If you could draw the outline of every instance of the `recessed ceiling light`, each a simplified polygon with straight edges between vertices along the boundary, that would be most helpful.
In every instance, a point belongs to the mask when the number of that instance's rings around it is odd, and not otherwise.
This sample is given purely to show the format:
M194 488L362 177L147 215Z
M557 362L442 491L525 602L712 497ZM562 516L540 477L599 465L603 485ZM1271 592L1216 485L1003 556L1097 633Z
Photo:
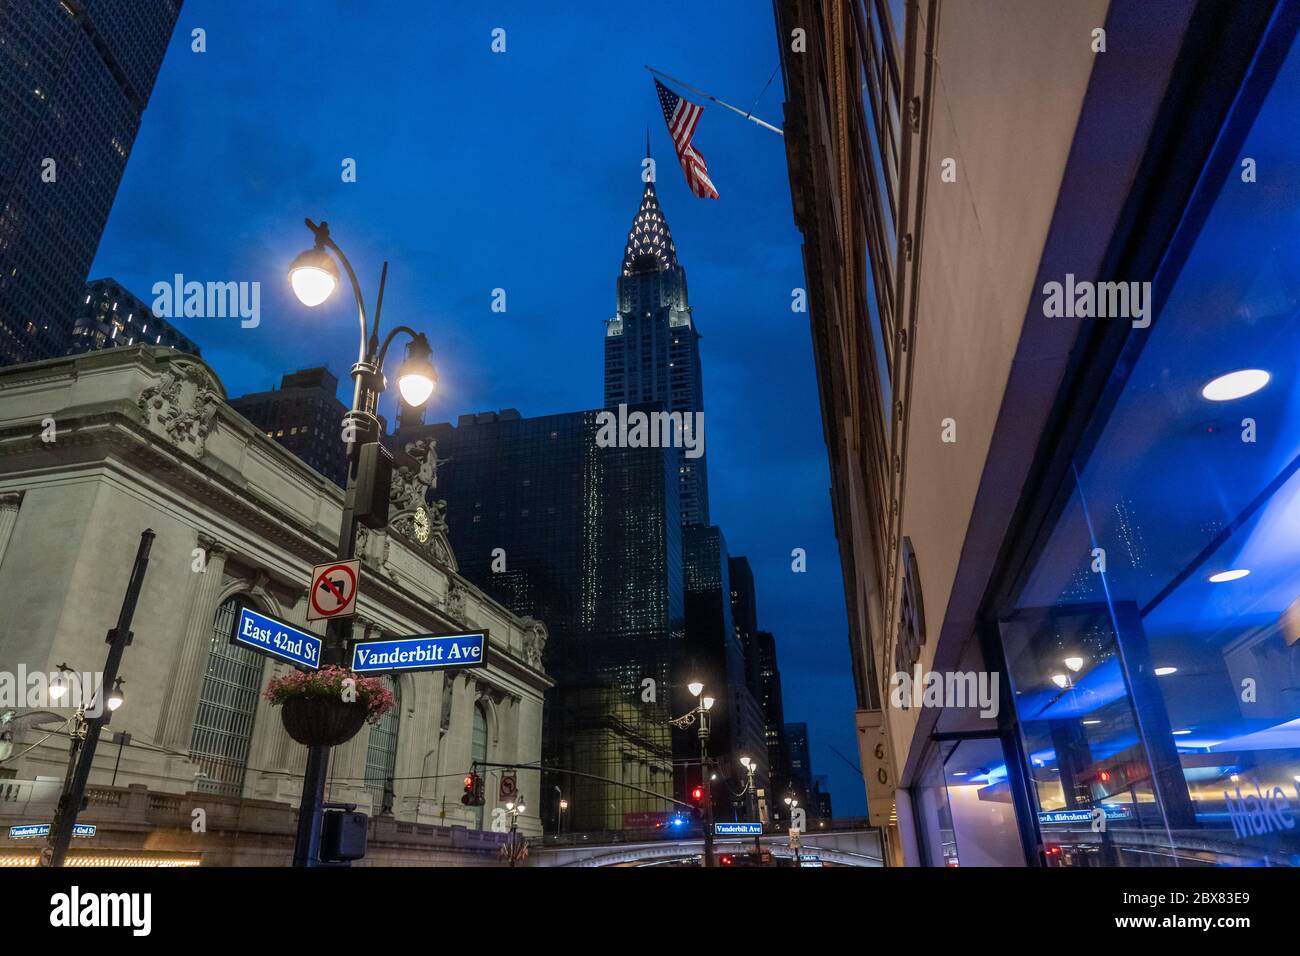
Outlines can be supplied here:
M1248 569L1233 569L1220 572L1210 576L1208 579L1211 583L1223 583L1241 579L1247 576L1252 572Z
M1205 385L1201 391L1203 397L1212 401L1229 401L1252 394L1266 386L1270 380L1270 373L1261 369L1242 369L1216 377Z
M958 771L953 773L953 777L960 777L968 775L968 771Z
M1086 719L1082 721L1083 725L1098 725L1103 722L1099 719Z
M1173 666L1163 666L1155 668L1154 672L1156 676L1167 676L1176 673L1177 668Z
M1189 729L1180 729L1172 731L1172 735L1187 735L1193 732Z

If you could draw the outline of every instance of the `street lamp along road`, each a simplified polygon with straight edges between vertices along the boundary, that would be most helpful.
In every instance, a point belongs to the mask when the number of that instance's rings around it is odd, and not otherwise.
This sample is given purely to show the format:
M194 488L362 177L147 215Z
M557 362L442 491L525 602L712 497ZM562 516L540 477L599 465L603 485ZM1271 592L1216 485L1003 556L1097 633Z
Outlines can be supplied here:
M747 756L740 756L740 762L747 775L746 784L743 794L746 798L747 810L752 799L752 820L758 823L760 816L757 792L754 781L754 775L758 768L758 763ZM755 833L755 849L757 856L756 862L761 861L762 854L761 839L761 834Z
M704 684L696 679L688 683L687 688L693 696L699 699L699 703L684 715L670 720L671 725L683 729L697 723L701 757L701 785L704 789L705 818L704 825L704 845L703 860L705 868L715 866L713 855L713 814L710 779L707 775L708 713L715 701L713 697L704 695Z
M297 256L289 268L288 278L298 300L311 309L324 303L340 284L338 264L342 265L351 285L358 312L360 339L358 358L350 372L355 384L352 408L343 418L343 436L350 462L336 558L344 561L354 558L358 524L381 528L387 525L388 492L391 482L391 458L379 443L382 437L377 412L379 397L387 386L382 367L389 347L399 332L411 337L405 360L398 370L398 388L408 405L423 406L434 390L438 376L431 362L432 350L425 335L406 326L396 326L380 344L379 329L388 262L383 265L372 323L368 326L365 304L359 283L350 262L330 236L328 222L314 223L309 217L303 221L314 237L314 246ZM293 860L294 867L313 867L319 864L323 801L330 747L310 746L308 752ZM320 664L344 664L351 633L350 619L329 620Z
M510 817L509 841L505 848L510 867L514 867L522 850L517 831L517 824L519 816L527 812L523 796L519 795L518 802L511 800L506 802L505 807L507 813Z

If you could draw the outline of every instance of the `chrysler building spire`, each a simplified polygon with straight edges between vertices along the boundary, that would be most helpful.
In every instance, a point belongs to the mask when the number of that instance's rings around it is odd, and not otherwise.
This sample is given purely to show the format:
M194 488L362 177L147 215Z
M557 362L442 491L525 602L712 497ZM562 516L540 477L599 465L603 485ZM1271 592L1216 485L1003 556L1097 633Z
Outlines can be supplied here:
M664 270L677 265L675 246L669 228L658 201L653 180L646 182L641 203L629 232L622 265L622 275L627 276L635 273ZM649 158L649 147L647 139L647 158Z

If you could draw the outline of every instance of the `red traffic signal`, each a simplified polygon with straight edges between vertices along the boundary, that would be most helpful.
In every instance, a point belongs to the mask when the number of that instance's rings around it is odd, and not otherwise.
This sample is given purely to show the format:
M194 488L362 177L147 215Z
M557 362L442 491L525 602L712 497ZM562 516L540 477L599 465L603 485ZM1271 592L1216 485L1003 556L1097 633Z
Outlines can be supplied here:
M461 799L462 804L467 805L473 805L475 799L477 774L470 773L464 779L464 792Z
M704 793L702 786L695 786L691 792L691 796L694 801L698 802L702 801Z

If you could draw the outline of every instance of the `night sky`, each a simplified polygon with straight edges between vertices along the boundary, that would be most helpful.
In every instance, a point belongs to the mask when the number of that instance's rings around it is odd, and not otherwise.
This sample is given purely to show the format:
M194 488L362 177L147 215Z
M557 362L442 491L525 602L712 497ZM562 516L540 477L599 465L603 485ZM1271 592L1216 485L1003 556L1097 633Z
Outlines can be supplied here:
M865 814L862 780L830 747L856 762L852 685L840 569L829 503L829 480L807 316L790 311L791 290L804 285L799 235L793 224L784 145L780 137L708 102L694 139L722 199L693 198L675 161L646 63L781 126L782 77L758 96L779 62L771 8L754 0L701 3L482 3L465 12L446 3L322 0L186 0L90 276L113 276L148 303L159 280L260 281L262 324L244 330L237 319L179 319L232 396L272 388L286 371L324 364L343 380L339 397L350 403L348 376L359 336L350 294L310 311L293 299L284 270L311 239L302 218L324 219L358 271L370 307L384 258L390 261L383 327L404 323L429 334L441 380L426 421L512 406L529 417L602 406L603 321L615 313L615 285L628 229L639 202L646 126L659 167L658 191L686 276L702 342L712 520L722 527L732 554L748 556L757 580L760 626L776 634L788 720L809 722L814 773L829 773L837 816ZM807 573L791 572L791 549L807 549ZM492 289L506 289L508 312L491 312ZM340 181L345 156L357 161L357 183ZM191 52L191 30L206 29L207 52ZM506 53L491 53L491 31L506 29ZM392 420L392 398L380 410Z

